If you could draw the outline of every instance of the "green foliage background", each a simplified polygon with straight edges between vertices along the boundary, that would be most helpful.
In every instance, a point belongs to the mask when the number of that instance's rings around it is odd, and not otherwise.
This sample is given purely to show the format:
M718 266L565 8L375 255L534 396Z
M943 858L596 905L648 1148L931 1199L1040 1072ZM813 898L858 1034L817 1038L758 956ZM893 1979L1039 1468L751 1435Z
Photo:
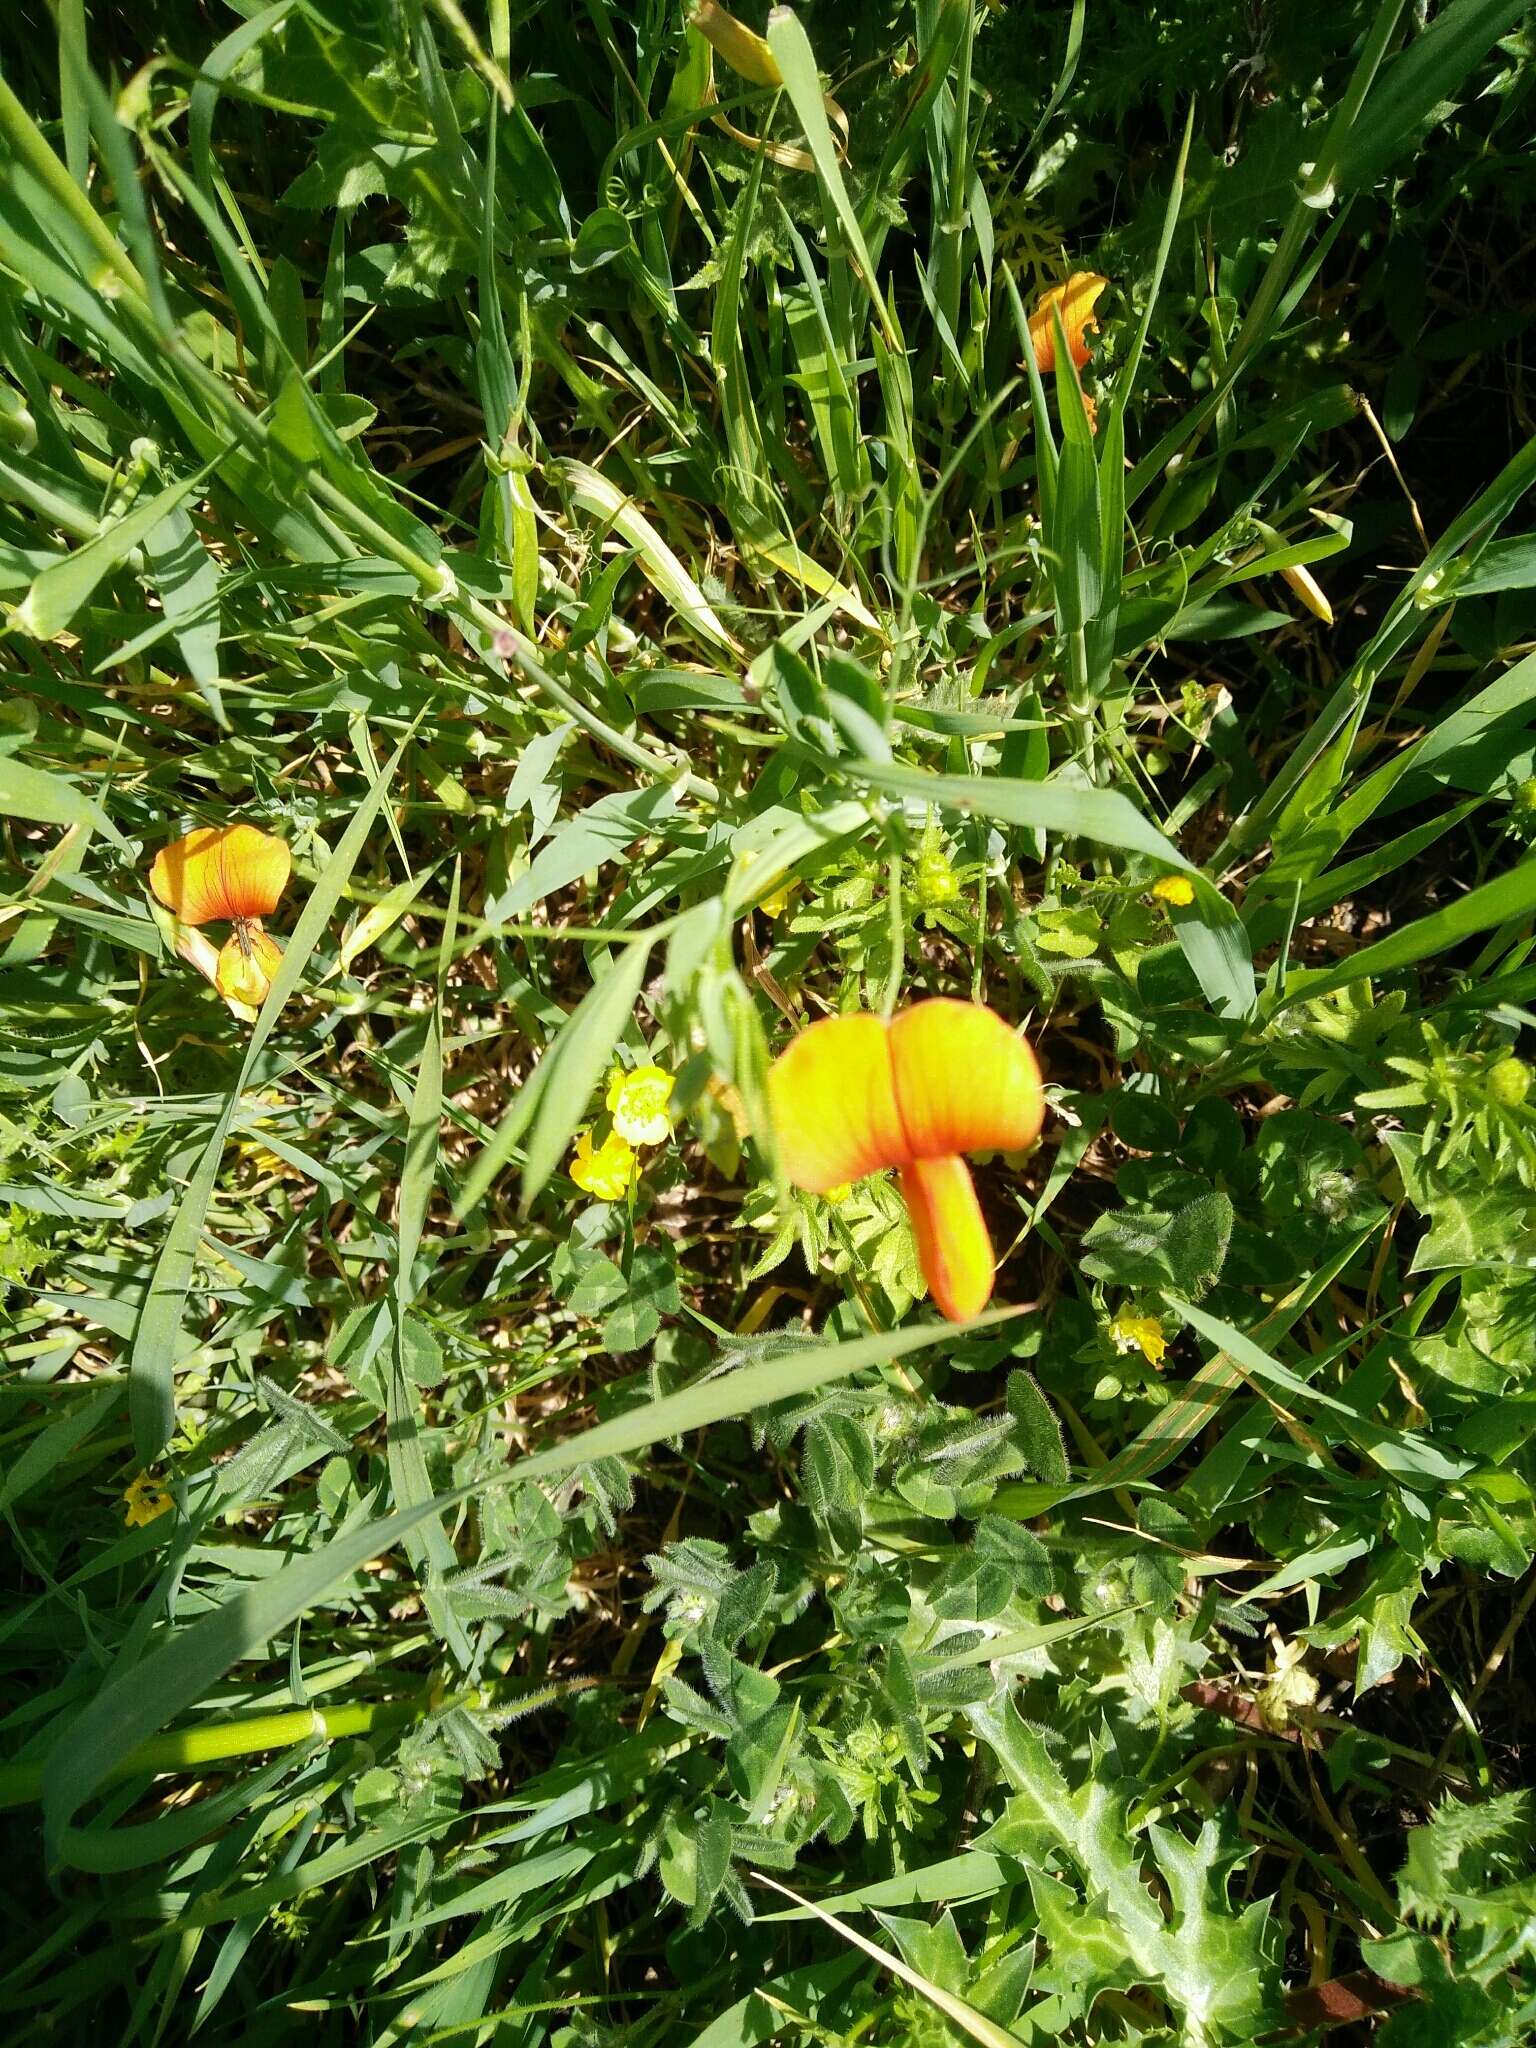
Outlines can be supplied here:
M1532 21L1513 0L1303 7L861 1L744 13L782 83L734 70L672 0L273 0L268 6L24 4L0 31L0 1502L11 1538L0 1619L0 1799L9 1811L0 2009L16 2038L134 2043L879 2044L1347 2041L1515 2048L1536 2030L1530 1803L1536 1152L1528 1036L1536 977L1536 462L1529 403ZM829 1202L786 1191L759 1143L765 1063L805 1018L940 993L986 999L1041 1048L1053 1110L1034 1156L982 1165L1003 1312L956 1331L926 1307L901 1203L883 1179ZM259 1018L235 1016L183 959L145 875L168 838L240 817L291 842L284 968ZM591 1201L567 1172L612 1068L655 1059L677 1075L676 1127L626 1202ZM1041 287L1086 267L1110 279L1085 385L1036 372L1025 323ZM173 1506L126 1518L151 1481Z

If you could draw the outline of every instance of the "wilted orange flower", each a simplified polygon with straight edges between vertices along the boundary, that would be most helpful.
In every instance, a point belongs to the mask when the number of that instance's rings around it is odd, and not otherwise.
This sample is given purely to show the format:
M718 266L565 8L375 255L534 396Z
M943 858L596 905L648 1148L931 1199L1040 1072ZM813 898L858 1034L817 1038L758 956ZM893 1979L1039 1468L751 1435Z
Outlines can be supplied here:
M1109 281L1098 273L1076 272L1044 294L1029 319L1028 328L1036 363L1042 377L1054 371L1056 356L1053 308L1059 308L1073 365L1080 370L1090 358L1086 331L1098 328L1092 311Z
M863 1012L811 1024L775 1061L768 1075L769 1104L781 1160L792 1183L820 1195L882 1169L897 1167L928 1286L942 1314L959 1322L979 1313L991 1296L995 1273L992 1246L963 1154L982 1149L1019 1150L1033 1142L1043 1121L1044 1101L1039 1067L1031 1050L996 1013L981 1004L940 998L923 1001L886 1022Z
M291 855L287 843L248 824L197 829L157 853L149 877L154 894L185 926L230 921L234 931L219 953L214 985L225 998L258 1007L265 997L282 956L278 943L263 930L262 919L276 908L291 873Z

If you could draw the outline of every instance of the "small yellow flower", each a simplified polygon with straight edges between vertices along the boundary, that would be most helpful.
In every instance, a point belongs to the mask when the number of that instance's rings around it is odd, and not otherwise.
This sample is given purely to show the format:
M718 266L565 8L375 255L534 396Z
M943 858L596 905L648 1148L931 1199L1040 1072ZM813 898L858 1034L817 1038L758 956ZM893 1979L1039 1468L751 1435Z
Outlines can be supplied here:
M1151 892L1155 899L1174 906L1186 907L1193 903L1195 896L1194 884L1188 876L1179 874L1163 876L1154 884Z
M839 1206L848 1200L851 1196L853 1191L851 1182L843 1182L827 1190L824 1199L830 1206Z
M616 1068L610 1073L606 1097L606 1106L618 1135L630 1145L663 1144L671 1134L670 1100L675 1084L675 1076L658 1065L650 1063L631 1070Z
M1167 1349L1167 1340L1160 1321L1156 1317L1136 1315L1122 1309L1109 1324L1109 1336L1117 1351L1123 1353L1139 1350L1148 1363L1159 1370Z
M638 1162L630 1144L617 1130L610 1132L599 1147L594 1148L590 1128L579 1132L570 1170L571 1178L580 1189L603 1201L618 1201L628 1193L636 1178Z
M766 916L775 920L784 914L800 886L797 878L791 873L782 876L777 884L757 900L755 907ZM745 849L741 856L743 866L750 867L760 857L756 849Z
M131 1481L122 1498L126 1527L135 1528L148 1525L174 1507L173 1495L165 1483L146 1473L141 1473Z

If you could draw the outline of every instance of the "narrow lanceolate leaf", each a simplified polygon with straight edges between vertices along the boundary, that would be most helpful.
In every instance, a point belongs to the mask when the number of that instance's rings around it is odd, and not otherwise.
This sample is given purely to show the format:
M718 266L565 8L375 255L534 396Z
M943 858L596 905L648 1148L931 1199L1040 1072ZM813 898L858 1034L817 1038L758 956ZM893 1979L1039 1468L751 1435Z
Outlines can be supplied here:
M398 1245L394 1290L393 1339L387 1387L388 1464L395 1503L406 1511L431 1500L433 1492L422 1442L422 1398L408 1369L408 1335L417 1294L415 1271L436 1178L443 1099L442 1004L447 961L451 959L458 912L459 874L456 868L440 953L439 986L428 1024L409 1109L397 1223ZM407 1554L425 1575L424 1598L432 1623L465 1669L473 1656L466 1632L440 1582L457 1567L456 1553L440 1518L431 1516L406 1539Z
M1536 908L1536 858L1531 858L1437 910L1359 951L1330 968L1298 970L1287 976L1282 999L1285 1005L1330 993L1334 990L1401 970L1436 957L1464 939L1513 919L1529 917Z
M819 1905L764 1874L758 1873L757 1881L782 1894L917 1991L964 2034L983 2048L1018 2048L1018 2038L982 2014L977 2009L906 1963L900 1956L883 1949Z
M126 841L97 804L59 775L29 765L11 756L0 756L0 815L99 832L126 850Z
M120 565L185 504L186 500L203 487L212 464L156 493L146 493L123 515L104 526L96 537L40 573L13 615L14 626L40 640L51 641L65 630L105 576Z
M741 649L689 571L634 499L588 465L570 459L555 465L571 486L573 499L581 509L600 518L634 548L649 579L674 610L683 625L713 649L735 656Z

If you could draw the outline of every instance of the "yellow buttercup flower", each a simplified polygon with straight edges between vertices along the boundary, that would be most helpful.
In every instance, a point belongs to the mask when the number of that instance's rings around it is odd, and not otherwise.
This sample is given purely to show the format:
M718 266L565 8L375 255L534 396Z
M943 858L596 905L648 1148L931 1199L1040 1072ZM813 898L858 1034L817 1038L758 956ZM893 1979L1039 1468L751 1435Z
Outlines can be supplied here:
M1167 1350L1167 1341L1161 1322L1154 1316L1141 1316L1121 1310L1109 1324L1109 1336L1117 1351L1123 1353L1139 1350L1148 1363L1159 1370Z
M675 1084L675 1076L655 1063L648 1063L632 1070L615 1068L609 1078L605 1104L618 1135L630 1145L663 1144L671 1134L672 1125L669 1105Z
M1163 876L1153 886L1151 893L1157 900L1175 906L1186 907L1193 903L1195 896L1194 884L1188 876L1179 874Z
M638 1163L632 1145L616 1130L610 1132L601 1145L594 1148L590 1128L579 1132L570 1169L571 1178L580 1189L603 1201L619 1201L628 1193L636 1178Z
M126 1527L135 1528L148 1525L173 1508L175 1503L170 1489L161 1481L146 1473L141 1473L131 1481L122 1498Z

